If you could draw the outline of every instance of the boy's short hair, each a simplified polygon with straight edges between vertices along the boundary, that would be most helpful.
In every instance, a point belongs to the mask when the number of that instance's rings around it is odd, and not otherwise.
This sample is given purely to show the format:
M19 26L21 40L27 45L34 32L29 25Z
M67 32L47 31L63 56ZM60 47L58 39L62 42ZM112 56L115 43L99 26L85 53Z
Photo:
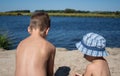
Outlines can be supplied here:
M35 29L39 29L40 31L44 31L46 29L50 27L50 19L47 13L41 12L34 12L31 17L30 26L30 30Z

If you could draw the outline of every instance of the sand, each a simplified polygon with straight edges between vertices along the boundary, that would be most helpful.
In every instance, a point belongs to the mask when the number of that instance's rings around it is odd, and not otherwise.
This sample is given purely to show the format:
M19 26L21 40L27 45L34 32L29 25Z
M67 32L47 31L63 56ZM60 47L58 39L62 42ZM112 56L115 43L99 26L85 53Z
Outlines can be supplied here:
M77 50L68 50L64 48L57 48L56 50L55 63L55 67L54 71L56 76L72 76L72 75L74 72L83 73L87 64L89 64L89 62L83 58L83 54L82 54ZM6 50L0 49L0 76L16 76L14 75L15 69L15 54L16 50ZM105 57L108 62L111 74L111 76L120 76L120 48L107 48L107 49L110 54L108 57Z

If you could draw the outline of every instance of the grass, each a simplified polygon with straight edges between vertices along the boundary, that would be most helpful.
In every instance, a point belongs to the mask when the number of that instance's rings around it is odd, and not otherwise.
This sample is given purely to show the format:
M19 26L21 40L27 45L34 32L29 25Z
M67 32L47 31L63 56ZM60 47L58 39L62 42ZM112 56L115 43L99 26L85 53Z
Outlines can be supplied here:
M116 18L120 18L120 15L110 14L106 14L92 13L47 13L51 16L63 16L76 17L109 17Z
M0 48L2 48L8 50L10 49L11 43L7 36L8 35L4 35L0 34Z
M113 13L109 14L110 13L106 14L94 13L47 13L51 16L62 16L75 17L107 17L116 18L120 18L120 15L117 15ZM31 16L31 13L14 13L16 12L11 13L5 12L7 13L1 12L0 11L0 16L7 16L5 15L10 16L17 16L22 15L25 16L23 15Z
M11 12L13 13L5 12L0 12L0 16L15 16L24 15L22 16L26 15L30 16L32 14L30 13L21 13Z

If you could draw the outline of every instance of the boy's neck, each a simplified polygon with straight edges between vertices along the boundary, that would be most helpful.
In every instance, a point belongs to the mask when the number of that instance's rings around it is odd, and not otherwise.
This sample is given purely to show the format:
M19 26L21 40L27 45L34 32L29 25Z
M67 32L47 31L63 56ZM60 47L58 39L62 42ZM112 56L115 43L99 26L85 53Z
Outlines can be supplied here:
M104 61L107 61L102 57L97 57L93 59L92 62Z
M33 29L30 34L31 36L36 37L40 37L45 38L46 37L46 33L42 32L38 29Z
M46 36L47 35L42 35L38 32L32 32L31 35L31 37L38 38L38 37L45 38Z

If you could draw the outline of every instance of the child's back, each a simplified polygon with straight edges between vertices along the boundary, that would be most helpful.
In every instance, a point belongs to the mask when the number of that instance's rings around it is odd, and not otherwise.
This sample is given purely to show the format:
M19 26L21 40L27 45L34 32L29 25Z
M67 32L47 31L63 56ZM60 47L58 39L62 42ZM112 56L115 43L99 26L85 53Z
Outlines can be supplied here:
M110 73L107 62L105 61L107 60L101 60L97 59L99 60L93 60L93 62L87 66L86 70L89 71L90 71L91 75L92 76L110 76ZM87 74L85 73L84 73L84 76L88 76L88 72ZM90 75L90 74L89 73L89 75Z
M41 76L39 75L44 76L48 76L46 75L47 67L48 63L47 63L51 55L54 54L54 50L55 50L54 46L49 43L43 39L39 38L35 38L35 39L30 37L22 41L18 47L17 52L17 62L18 60L17 64L18 63L17 65L18 69L17 69L19 76Z
M46 36L48 32L49 26L48 28L49 23L48 25L49 21L47 24L46 14L42 13L36 13L33 17L33 19L31 19L31 23L28 30L30 32L30 36L28 37L22 41L20 43L17 48L16 57L16 76L53 76L54 61L55 51L55 47L45 39ZM43 27L42 32L40 28ZM45 24L46 22L46 26ZM35 18L37 19L34 19Z

